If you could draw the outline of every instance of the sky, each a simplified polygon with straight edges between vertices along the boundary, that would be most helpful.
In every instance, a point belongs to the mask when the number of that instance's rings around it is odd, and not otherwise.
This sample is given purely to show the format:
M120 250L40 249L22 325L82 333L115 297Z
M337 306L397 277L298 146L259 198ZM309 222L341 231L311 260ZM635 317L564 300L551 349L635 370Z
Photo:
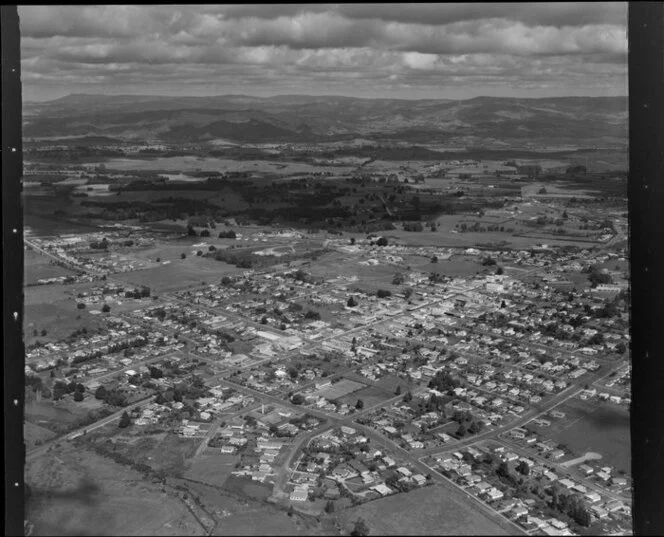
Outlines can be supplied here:
M339 95L373 98L462 99L480 96L549 97L554 96L610 96L627 94L627 4L622 2L526 3L354 4L170 5L20 6L23 100L46 101L74 93L208 96L230 94L265 96L290 94Z

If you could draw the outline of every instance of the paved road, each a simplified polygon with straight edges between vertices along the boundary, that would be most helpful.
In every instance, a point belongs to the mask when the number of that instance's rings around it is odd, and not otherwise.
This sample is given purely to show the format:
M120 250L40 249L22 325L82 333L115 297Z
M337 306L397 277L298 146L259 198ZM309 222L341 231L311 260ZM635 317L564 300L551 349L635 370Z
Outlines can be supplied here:
M150 395L125 407L106 417L94 423L69 432L66 434L47 441L40 446L26 452L26 460L32 459L45 453L51 449L56 443L61 442L78 434L83 434L91 432L108 424L120 418L124 412L129 412L135 408L140 406L151 400L154 396Z

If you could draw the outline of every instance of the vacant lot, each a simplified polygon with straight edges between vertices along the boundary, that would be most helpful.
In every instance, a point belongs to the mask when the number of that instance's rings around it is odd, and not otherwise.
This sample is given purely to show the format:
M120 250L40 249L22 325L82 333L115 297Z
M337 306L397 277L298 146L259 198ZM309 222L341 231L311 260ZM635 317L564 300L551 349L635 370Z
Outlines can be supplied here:
M473 507L451 495L444 487L430 486L404 494L400 494L366 503L343 512L340 516L344 526L351 531L356 520L363 518L370 530L370 535L510 535L507 531Z
M34 526L34 535L204 535L203 530L183 504L170 494L162 491L160 487L145 481L141 474L98 455L80 449L50 453L26 465L26 482L31 494L26 506L26 517Z

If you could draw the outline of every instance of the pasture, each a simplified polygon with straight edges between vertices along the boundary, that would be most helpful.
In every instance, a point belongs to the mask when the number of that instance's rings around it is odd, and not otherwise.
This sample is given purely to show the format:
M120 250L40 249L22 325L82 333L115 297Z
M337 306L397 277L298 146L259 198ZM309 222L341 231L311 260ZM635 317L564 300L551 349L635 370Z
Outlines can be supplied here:
M178 498L146 480L139 472L83 449L71 449L46 454L26 465L26 483L30 488L30 496L26 504L26 519L34 525L33 535L205 535L203 529L185 506Z
M238 160L213 157L178 156L176 157L161 157L150 159L112 158L104 163L107 169L128 171L129 170L139 170L143 171L150 170L168 172L192 172L199 171L224 173L225 172L252 172L264 174L268 173L275 175L306 174L329 171L335 174L346 173L353 170L355 166L329 166L313 165L302 162L284 162L280 161L274 162L267 160Z
M36 284L39 279L44 279L70 275L74 275L74 272L66 268L51 263L52 259L48 256L42 255L30 249L24 249L24 285Z
M238 455L221 454L220 448L215 448L207 447L203 453L191 462L183 477L221 487L235 469L235 464L240 460Z
M85 327L89 332L98 329L103 323L103 318L89 314L89 310L96 308L77 309L76 301L65 294L67 286L59 285L29 287L25 289L24 314L24 332L25 344L29 345L37 340L44 342L55 342L68 336L74 331ZM42 330L46 330L46 334L42 336Z
M356 520L363 519L370 530L370 535L507 535L511 534L472 505L453 494L445 487L437 486L429 486L405 493L395 495L369 502L343 511L339 516L344 527L351 532Z

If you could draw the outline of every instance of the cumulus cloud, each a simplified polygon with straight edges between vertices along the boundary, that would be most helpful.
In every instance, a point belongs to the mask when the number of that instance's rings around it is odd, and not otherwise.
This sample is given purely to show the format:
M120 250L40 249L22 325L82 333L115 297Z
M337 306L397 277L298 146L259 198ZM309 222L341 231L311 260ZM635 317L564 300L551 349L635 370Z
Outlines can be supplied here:
M123 91L133 87L145 92L170 90L182 93L239 91L277 93L288 87L316 93L329 90L378 96L408 88L409 94L431 94L452 88L472 87L475 93L482 93L482 87L507 90L519 87L556 93L599 92L626 87L626 3L467 4L316 4L207 6L20 6L24 89L27 94L45 95L58 87L60 94L92 88L103 83L103 91Z

